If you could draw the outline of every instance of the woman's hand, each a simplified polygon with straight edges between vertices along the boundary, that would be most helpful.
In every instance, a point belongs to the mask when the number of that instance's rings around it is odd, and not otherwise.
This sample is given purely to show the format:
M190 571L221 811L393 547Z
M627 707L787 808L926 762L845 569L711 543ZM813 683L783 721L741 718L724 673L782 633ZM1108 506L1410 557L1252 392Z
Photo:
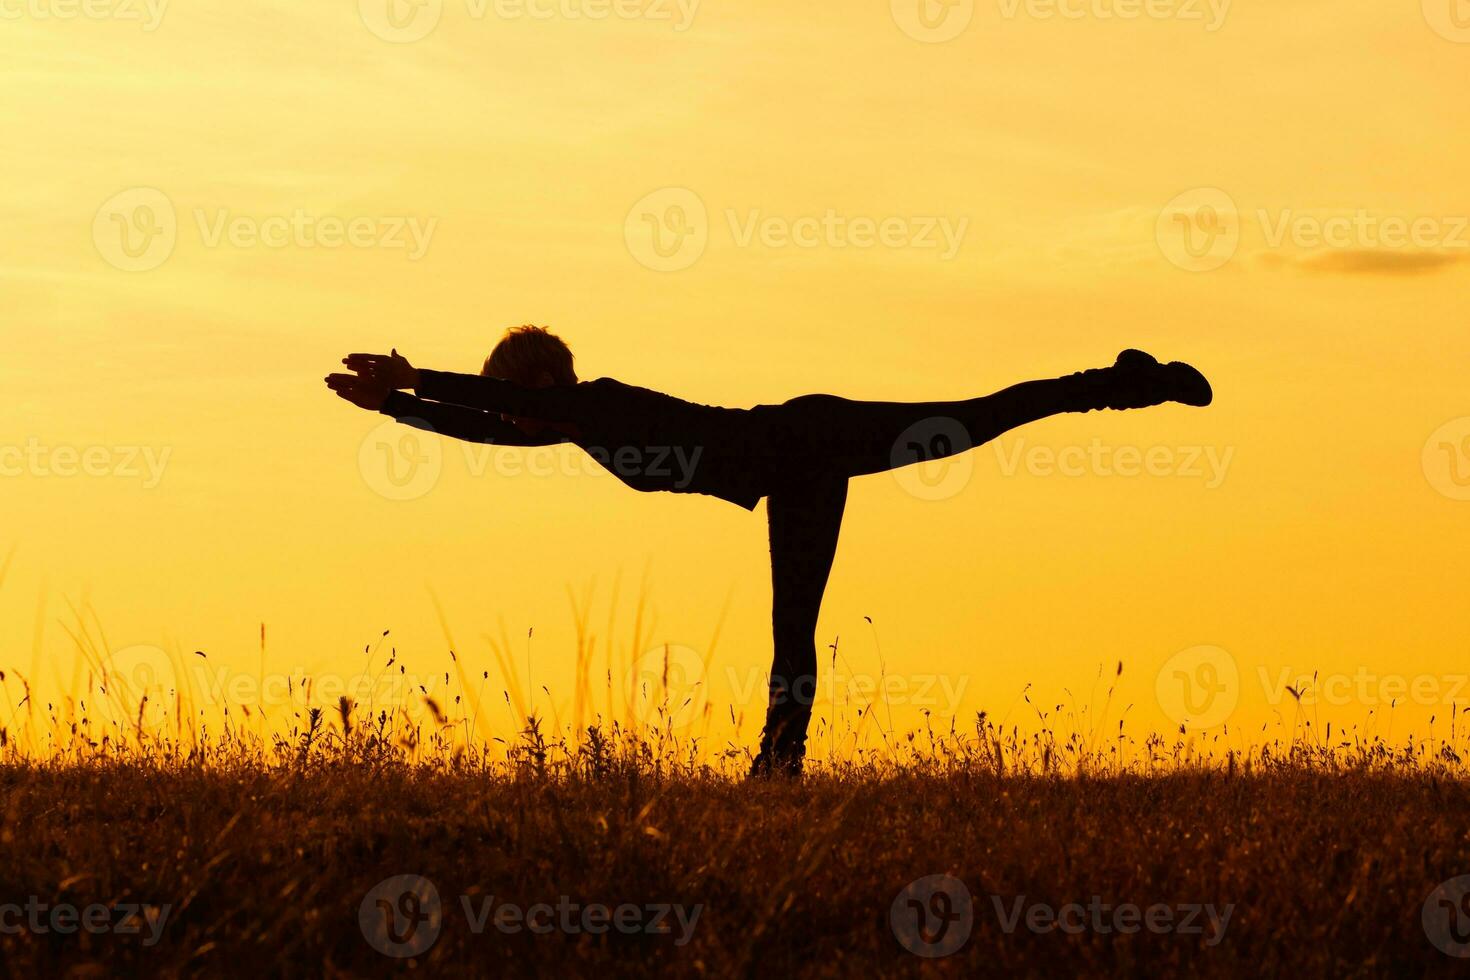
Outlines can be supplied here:
M409 361L393 349L389 355L358 353L348 355L343 362L350 370L365 378L370 378L384 384L390 389L411 389L417 387L419 380L418 372Z
M332 374L325 378L327 386L340 397L363 409L377 411L382 407L393 388L377 378L368 375Z

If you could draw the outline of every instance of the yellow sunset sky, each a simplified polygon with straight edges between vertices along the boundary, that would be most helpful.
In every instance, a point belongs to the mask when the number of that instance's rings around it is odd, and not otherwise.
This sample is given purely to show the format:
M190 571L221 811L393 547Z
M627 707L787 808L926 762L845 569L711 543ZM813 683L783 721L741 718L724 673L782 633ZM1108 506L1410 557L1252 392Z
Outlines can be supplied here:
M75 610L92 610L109 653L156 646L237 674L355 675L381 632L426 683L450 669L442 616L471 677L489 670L485 712L494 735L508 735L507 681L486 637L506 637L537 708L568 722L577 660L572 594L587 604L595 690L665 642L708 659L709 738L754 744L770 650L765 518L711 498L635 493L562 450L492 452L405 434L331 396L320 381L348 351L396 348L421 366L474 372L506 326L544 323L571 342L583 377L609 376L704 403L744 406L815 392L888 400L954 399L1108 363L1130 345L1199 365L1215 384L1216 404L1054 418L1013 433L945 469L856 480L818 634L851 677L895 676L897 727L982 711L1026 728L1037 705L1098 703L1122 660L1108 723L1174 732L1184 699L1204 740L1229 723L1231 742L1290 734L1296 704L1281 686L1316 671L1337 686L1313 717L1382 734L1443 733L1452 700L1470 702L1461 574L1470 528L1470 393L1466 393L1470 18L1451 1L1334 0L792 3L640 0L221 2L0 0L0 216L1 555L14 548L0 595L0 664L53 695L79 692ZM9 679L0 725L21 695Z

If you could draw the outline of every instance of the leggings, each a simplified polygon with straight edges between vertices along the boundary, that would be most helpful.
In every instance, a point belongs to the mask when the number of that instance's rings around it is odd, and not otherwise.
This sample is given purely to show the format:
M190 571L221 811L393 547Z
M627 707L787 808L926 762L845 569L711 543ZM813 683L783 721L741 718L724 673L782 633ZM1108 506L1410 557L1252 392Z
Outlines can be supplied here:
M769 440L782 450L767 502L773 595L772 614L774 649L766 724L753 772L800 771L817 681L815 629L840 530L850 478L962 453L1018 426L1056 414L1099 407L1082 378L1072 377L1026 382L987 396L961 401L918 403L859 402L828 395L807 395L771 408Z

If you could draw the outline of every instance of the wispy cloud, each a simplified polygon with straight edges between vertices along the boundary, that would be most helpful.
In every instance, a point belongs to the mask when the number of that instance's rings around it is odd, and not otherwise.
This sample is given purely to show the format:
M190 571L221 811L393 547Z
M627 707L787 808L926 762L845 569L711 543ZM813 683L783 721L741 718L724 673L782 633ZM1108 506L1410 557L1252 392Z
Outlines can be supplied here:
M1310 273L1359 275L1412 276L1430 274L1455 265L1470 262L1470 252L1424 251L1364 248L1352 249L1338 249L1298 256L1284 255L1278 252L1263 252L1257 257L1261 264L1269 268L1289 268Z

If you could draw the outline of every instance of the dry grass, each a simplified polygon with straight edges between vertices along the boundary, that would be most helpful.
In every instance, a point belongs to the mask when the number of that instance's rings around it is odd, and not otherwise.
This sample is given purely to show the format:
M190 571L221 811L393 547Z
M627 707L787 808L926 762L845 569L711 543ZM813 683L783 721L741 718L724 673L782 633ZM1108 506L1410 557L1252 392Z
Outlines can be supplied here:
M207 720L189 690L176 690L162 713L108 671L105 640L78 621L75 693L52 703L34 697L24 676L0 673L6 712L0 723L0 959L9 975L360 976L412 970L423 975L1010 975L1446 974L1463 964L1432 944L1420 916L1437 884L1470 872L1468 740L1452 712L1446 737L1401 743L1323 727L1300 711L1287 736L1248 748L1230 738L1128 733L1112 711L1111 668L1098 708L1033 707L1031 729L978 717L898 734L868 709L828 713L811 742L825 756L802 781L744 782L744 746L710 744L669 723L669 691L646 692L653 716L607 724L581 650L574 724L530 717L509 653L496 650L505 691L451 657L440 688L388 705L300 700L268 714L238 704ZM1106 906L1208 904L1231 913L1223 933L1030 931L1002 926L1016 902L1087 906L1095 897ZM495 904L680 905L693 927L650 933L476 929L470 919L492 895ZM953 956L923 960L901 945L889 912L908 883L939 873L959 877L973 896L973 933ZM386 957L365 933L359 911L376 884L402 874L431 880L444 909L434 943L409 960ZM127 935L19 927L2 906L31 904L145 908L140 932ZM403 669L390 646L364 649L368 675ZM520 728L489 732L486 702L503 700Z
M5 964L14 975L58 975L68 970L157 975L373 975L415 967L431 975L905 975L914 973L1302 975L1447 972L1461 964L1433 948L1420 923L1420 907L1435 884L1470 870L1469 787L1455 764L1421 754L1304 748L1207 765L1175 762L1099 776L1041 772L1011 745L954 736L895 763L866 762L825 768L799 782L742 783L728 767L694 764L631 735L591 730L577 746L548 742L533 728L493 761L461 746L414 752L364 726L324 718L283 755L241 737L179 750L160 743L29 761L14 753L0 772L3 807L1 893L8 901L171 905L157 945L137 936L35 933L0 934ZM1031 901L1234 905L1223 939L1211 947L1208 935L1004 932L990 896ZM475 933L459 902L496 902L675 903L702 909L688 943L672 935ZM965 947L947 959L922 960L901 948L889 923L889 906L907 882L944 871L961 878L974 896L974 931ZM437 941L412 962L387 958L366 941L357 916L364 896L378 881L404 873L431 879L446 909Z

